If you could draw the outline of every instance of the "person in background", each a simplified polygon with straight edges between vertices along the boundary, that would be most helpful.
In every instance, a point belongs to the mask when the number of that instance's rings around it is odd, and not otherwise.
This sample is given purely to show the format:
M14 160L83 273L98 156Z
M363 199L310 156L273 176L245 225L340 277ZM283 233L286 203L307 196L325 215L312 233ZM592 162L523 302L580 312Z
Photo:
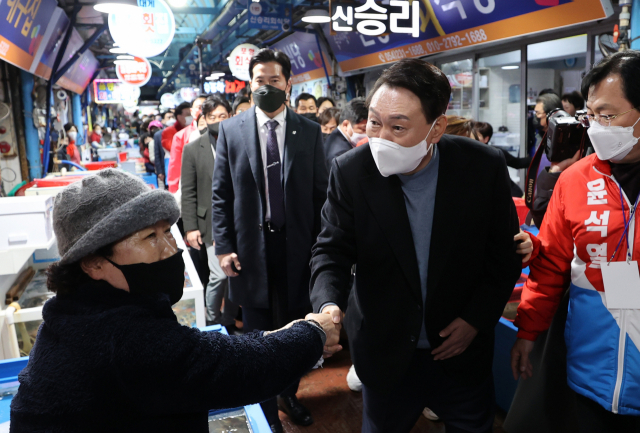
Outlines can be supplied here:
M155 134L163 129L163 125L159 120L155 120L150 122L149 127L149 134L152 139L148 145L150 162L155 165ZM154 170L155 173L155 167Z
M509 192L507 168L500 152L467 138L444 135L447 124L445 114L452 89L444 72L419 59L402 59L385 70L368 97L368 121L366 130L370 143L333 159L326 203L322 212L322 230L313 249L311 295L314 311L331 315L336 323L345 323L356 371L363 384L363 433L410 432L426 405L440 415L448 432L492 433L495 405L492 364L495 327L521 273L521 262L513 238L518 232L517 213ZM453 258L466 237L458 228L465 222L465 206L474 210L482 245L477 245L476 260L467 263L473 284L459 277L459 265ZM352 266L356 264L355 284L350 284Z
M337 107L335 102L332 98L323 96L317 99L317 105L318 109L317 113L319 117L326 109L331 108L335 108Z
M167 183L169 192L174 193L179 191L180 176L182 161L182 154L184 146L193 139L199 137L197 121L201 114L201 107L206 98L206 95L200 95L194 100L190 112L190 116L185 120L191 120L191 123L185 127L182 131L177 132L173 138L171 147L169 164L167 176Z
M445 132L445 134L460 136L471 138L477 140L473 126L474 126L474 121L460 116L454 115L447 115L447 126Z
M555 93L548 93L538 96L534 110L535 115L534 118L534 125L542 137L547 132L548 126L547 117L552 110L557 109L562 109L563 107L561 99Z
M538 96L542 96L548 94L558 96L554 89L550 88L544 88L539 92Z
M359 142L366 137L366 130L368 111L364 98L354 98L346 104L340 115L340 122L338 127L326 138L324 145L325 158L327 169L329 169L333 160L338 156L356 147Z
M193 131L190 136L188 141L187 144L192 142L198 139L201 135L206 133L207 131L207 125L206 120L203 114L199 114L201 115L197 118L197 130Z
M251 101L249 97L245 96L238 96L234 101L232 109L233 111L233 116L235 116L243 112L248 110L251 106Z
M171 230L180 213L175 199L166 191L152 190L137 176L116 169L104 169L65 188L55 197L52 220L61 260L51 265L47 272L47 288L56 294L42 308L43 321L27 365L19 374L20 388L11 402L11 431L15 433L56 432L208 432L208 410L238 407L263 401L280 392L309 371L323 355L323 346L337 344L340 336L328 315L310 314L303 320L292 322L275 332L258 332L245 336L230 336L217 332L204 332L179 323L171 307L183 297L186 266Z
M94 126L93 131L89 138L89 142L93 148L95 142L98 146L102 144L102 129L101 125L97 124L95 125Z
M228 278L221 268L214 249L212 235L212 182L215 160L215 152L219 123L231 117L231 107L227 101L219 96L215 95L207 99L202 106L202 115L206 122L205 130L199 138L185 146L183 154L181 183L182 197L182 213L183 225L187 241L190 246L206 254L209 272L209 277L205 292L207 325L216 324L221 324L227 328L228 332L233 334L238 333L235 323L235 319L239 306L228 298ZM224 299L224 309L221 314L222 300Z
M162 118L161 121L165 127L172 126L176 121L175 116L173 112L169 110L161 114Z
M242 306L244 330L277 329L292 318L302 317L310 309L309 290L309 261L313 244L320 229L320 214L327 194L327 172L324 160L320 125L290 110L285 102L291 87L291 63L287 55L279 51L262 49L253 56L249 64L254 107L220 124L213 181L212 219L214 247L222 269L229 278L230 299ZM276 399L265 400L261 405L274 433L284 431L278 416L278 406L297 424L308 425L314 422L311 414L297 399L296 394L299 384L296 380ZM339 350L338 346L326 349L330 353Z
M330 108L323 111L323 113L319 115L319 124L320 122L323 138L326 142L327 137L335 130L340 122L340 110L336 108Z
M317 99L312 95L308 93L301 93L296 99L295 104L296 102L296 113L301 114L310 113L317 114Z
M155 172L157 176L158 180L158 184L159 188L164 189L166 188L166 184L165 161L165 150L162 145L162 136L164 129L168 128L166 125L164 128L157 131L153 134L154 143L153 147L154 151L154 160ZM175 123L175 118L172 118L173 123Z
M162 133L162 146L165 150L170 152L175 134L183 129L187 126L192 124L193 120L191 113L191 103L187 102L182 102L176 109L175 122L171 125L165 128Z
M580 119L585 126L595 153L575 162L559 176L544 217L538 238L541 242L539 255L530 265L531 272L523 290L515 324L518 328L517 340L511 352L513 378L535 379L537 373L529 357L538 336L549 327L565 290L569 286L569 313L566 320L565 338L567 351L567 382L573 393L578 431L586 433L640 432L640 353L639 349L640 309L634 299L640 289L638 277L638 261L640 254L639 220L635 214L640 196L640 147L637 143L640 135L640 86L637 78L640 73L640 51L628 50L604 58L588 72L582 81L582 94L587 100L587 115Z
M576 112L584 109L584 100L581 94L576 91L564 94L561 99L563 108L570 116L575 116Z
M80 149L76 144L77 139L78 135L78 130L76 126L71 123L66 123L63 128L65 132L66 138L63 145L59 151L59 158L63 159L68 160L77 164L81 164L81 153Z
M149 133L143 132L138 139L139 143L140 152L143 158L143 159L147 173L155 173L155 168L154 164L150 161L150 144L153 143L153 137Z

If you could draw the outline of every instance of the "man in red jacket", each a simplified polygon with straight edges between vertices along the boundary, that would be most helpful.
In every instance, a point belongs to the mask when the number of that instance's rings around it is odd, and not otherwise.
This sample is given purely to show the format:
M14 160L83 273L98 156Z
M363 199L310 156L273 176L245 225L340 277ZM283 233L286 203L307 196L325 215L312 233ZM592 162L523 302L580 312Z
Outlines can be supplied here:
M176 134L184 128L192 123L193 119L191 115L191 103L187 102L183 102L175 109L176 122L164 129L162 133L162 141L161 139L162 146L166 151L170 151L172 146L173 138Z

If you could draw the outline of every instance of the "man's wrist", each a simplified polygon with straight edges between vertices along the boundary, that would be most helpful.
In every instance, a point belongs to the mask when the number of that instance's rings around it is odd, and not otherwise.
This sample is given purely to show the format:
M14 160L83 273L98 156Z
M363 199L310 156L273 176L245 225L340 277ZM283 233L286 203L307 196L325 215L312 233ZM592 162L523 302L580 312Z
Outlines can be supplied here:
M312 319L306 319L305 321L309 323L320 331L323 344L323 346L325 345L327 337L326 333L322 327L320 323Z

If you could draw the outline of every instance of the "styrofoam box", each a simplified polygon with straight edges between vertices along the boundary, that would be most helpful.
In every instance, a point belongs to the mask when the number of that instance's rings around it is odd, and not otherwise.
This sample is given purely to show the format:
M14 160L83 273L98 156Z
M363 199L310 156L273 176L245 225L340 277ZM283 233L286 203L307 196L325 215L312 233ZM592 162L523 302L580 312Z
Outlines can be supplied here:
M25 196L23 197L14 197L0 198L0 250L18 247L28 247L45 245L54 237L52 226L52 215L54 196Z
M117 161L118 157L118 153L123 149L119 148L105 148L103 149L98 149L98 154L103 161Z

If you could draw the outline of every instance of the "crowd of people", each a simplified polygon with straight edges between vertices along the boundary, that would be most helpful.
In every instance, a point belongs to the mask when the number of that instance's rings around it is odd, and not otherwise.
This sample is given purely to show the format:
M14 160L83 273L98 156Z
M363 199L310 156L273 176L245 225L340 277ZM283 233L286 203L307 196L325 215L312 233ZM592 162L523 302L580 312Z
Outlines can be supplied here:
M313 415L296 398L300 378L319 361L340 351L339 330L346 328L353 365L347 379L351 388L363 392L363 432L409 432L421 414L444 421L447 432L489 433L493 428L495 401L492 368L494 329L524 267L531 267L516 320L519 335L512 351L513 376L524 379L512 405L514 433L533 431L628 432L640 429L640 351L640 307L622 304L639 287L634 214L640 195L640 125L640 86L635 78L640 71L640 53L632 51L605 58L585 76L580 95L540 92L532 121L542 137L558 108L578 117L587 130L595 153L542 164L533 214L540 235L522 232L512 197L523 193L511 180L506 167L528 168L530 157L520 158L491 146L492 125L446 114L452 89L444 72L420 59L403 59L386 68L366 99L356 97L339 108L334 100L302 93L291 103L291 63L284 53L263 48L250 60L250 92L231 103L219 95L203 95L141 124L140 146L146 162L168 191L149 191L138 179L120 171L106 170L68 187L55 198L54 225L62 261L49 268L49 288L58 294L43 310L44 320L12 407L12 431L44 431L52 425L77 429L99 415L135 426L156 426L161 431L207 431L207 410L260 402L273 432L282 432L278 409L302 426L314 423ZM231 336L179 327L169 307L181 297L185 266L169 229L176 221L204 274L207 324L225 324ZM558 335L565 331L566 357L535 353L533 344L552 325L546 344L565 347ZM562 411L563 423L544 408L550 399ZM475 221L472 238L467 229L470 217ZM241 307L242 330L235 325ZM566 388L552 380L566 377ZM48 400L63 391L65 399ZM473 251L466 261L459 253Z

